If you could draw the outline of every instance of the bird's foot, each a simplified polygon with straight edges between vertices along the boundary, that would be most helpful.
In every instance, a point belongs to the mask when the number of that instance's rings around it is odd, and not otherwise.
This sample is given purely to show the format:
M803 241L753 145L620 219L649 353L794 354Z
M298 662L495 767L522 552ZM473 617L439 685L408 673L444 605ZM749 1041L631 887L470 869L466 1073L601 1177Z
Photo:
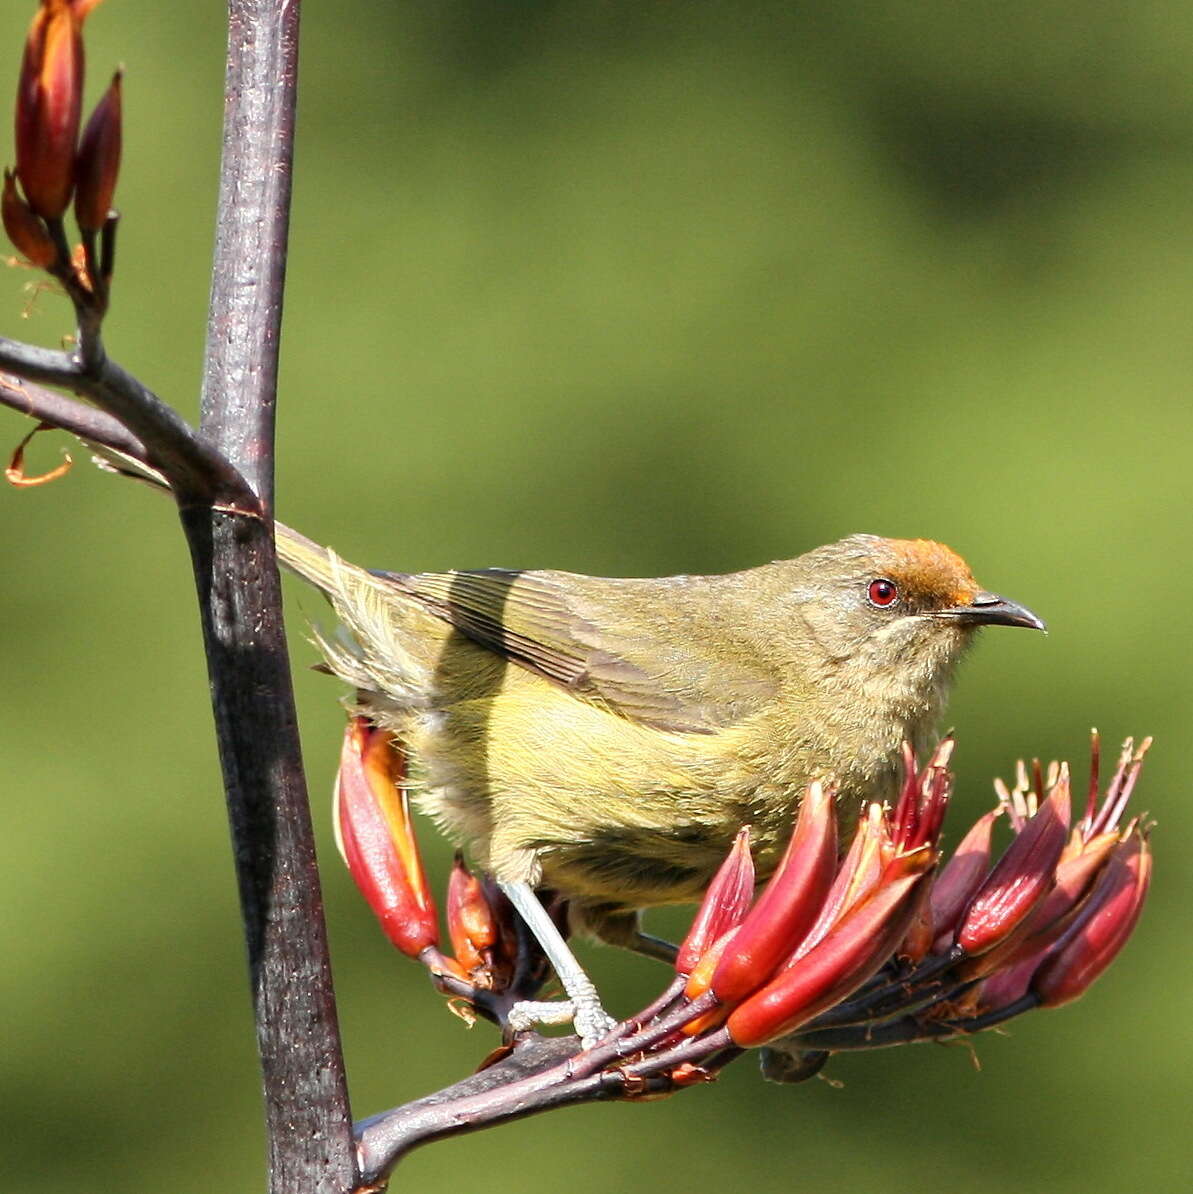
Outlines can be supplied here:
M575 958L554 921L549 917L535 892L525 882L501 882L501 887L543 949L568 997L566 1001L551 1003L522 1002L515 1004L508 1019L509 1028L521 1031L539 1024L573 1023L585 1050L609 1034L617 1022L604 1011L596 989Z
M594 990L582 993L577 998L559 1001L520 1001L510 1009L507 1020L508 1027L515 1032L525 1031L537 1026L572 1023L581 1039L582 1048L588 1049L609 1034L617 1024L616 1020L605 1012Z

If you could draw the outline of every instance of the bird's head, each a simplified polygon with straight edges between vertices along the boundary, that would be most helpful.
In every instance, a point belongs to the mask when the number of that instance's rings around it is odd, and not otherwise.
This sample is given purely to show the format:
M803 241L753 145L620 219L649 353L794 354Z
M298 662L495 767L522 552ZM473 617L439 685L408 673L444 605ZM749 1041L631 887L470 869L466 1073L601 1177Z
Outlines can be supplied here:
M877 678L903 679L912 686L944 680L978 628L991 624L1045 629L1043 621L1024 606L986 590L976 582L966 562L950 548L934 541L889 539L870 535L855 535L805 554L799 559L800 583L790 592L796 603L794 611L829 668L842 667Z

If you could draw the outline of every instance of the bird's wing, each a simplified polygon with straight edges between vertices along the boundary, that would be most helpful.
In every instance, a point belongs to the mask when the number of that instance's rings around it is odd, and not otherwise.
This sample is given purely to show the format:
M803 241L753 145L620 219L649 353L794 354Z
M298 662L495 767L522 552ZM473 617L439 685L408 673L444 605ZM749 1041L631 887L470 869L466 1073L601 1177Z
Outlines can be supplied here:
M600 589L615 584L644 586L654 582L610 582L557 573L490 569L409 575L380 572L429 610L486 648L565 687L579 697L610 708L631 719L660 729L709 733L742 719L756 708L776 689L776 681L763 670L709 657L705 645L681 648L658 633L669 617L665 591L660 591L654 616L628 616L619 601L611 608Z

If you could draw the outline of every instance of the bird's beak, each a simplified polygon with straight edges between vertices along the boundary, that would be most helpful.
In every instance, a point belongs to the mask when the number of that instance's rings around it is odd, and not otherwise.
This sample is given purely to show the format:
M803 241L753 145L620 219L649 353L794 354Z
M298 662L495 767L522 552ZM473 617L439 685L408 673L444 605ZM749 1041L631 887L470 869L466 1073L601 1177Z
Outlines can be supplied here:
M940 616L955 618L976 624L1018 626L1044 631L1046 627L1044 621L1023 605L986 591L981 591L976 594L971 604L946 608L935 612Z

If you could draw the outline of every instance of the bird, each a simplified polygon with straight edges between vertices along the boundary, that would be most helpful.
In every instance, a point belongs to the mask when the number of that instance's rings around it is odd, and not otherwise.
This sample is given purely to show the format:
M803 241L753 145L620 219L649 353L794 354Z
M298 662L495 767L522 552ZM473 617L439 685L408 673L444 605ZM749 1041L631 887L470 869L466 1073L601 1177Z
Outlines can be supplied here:
M759 879L773 871L790 834L792 815L809 782L831 779L842 819L894 794L904 742L923 752L938 727L959 660L983 625L1046 628L1027 607L979 587L963 558L940 542L855 534L798 556L727 574L607 579L553 570L488 569L409 573L365 569L278 522L275 535L280 561L330 599L341 632L314 635L328 670L351 687L350 707L387 731L416 764L416 805L499 881L546 951L569 998L563 1006L588 1044L611 1026L594 988L534 893L546 888L567 899L572 931L662 957L667 949L641 930L642 909L697 900L743 824L750 826ZM535 1004L524 1022L553 1015Z

